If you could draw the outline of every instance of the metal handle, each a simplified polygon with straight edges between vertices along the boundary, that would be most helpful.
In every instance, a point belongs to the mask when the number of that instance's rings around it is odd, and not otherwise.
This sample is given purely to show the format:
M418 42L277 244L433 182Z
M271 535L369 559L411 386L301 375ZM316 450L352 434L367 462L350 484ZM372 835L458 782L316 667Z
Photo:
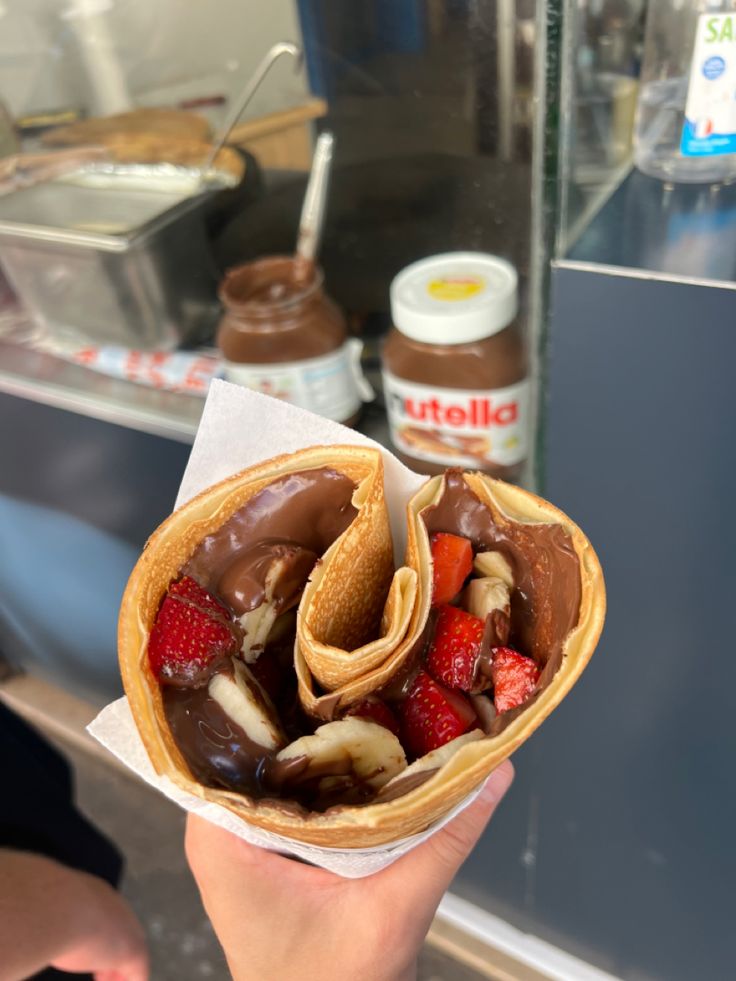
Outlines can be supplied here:
M297 60L296 70L301 66L302 58L302 48L291 42L281 41L273 45L264 57L247 83L240 97L226 118L214 140L210 153L203 167L204 172L209 170L213 165L217 155L226 141L230 133L274 63L284 54L289 54Z
M319 248L327 194L334 142L333 134L326 131L319 136L316 143L312 166L301 213L296 251L297 257L306 263L313 263Z

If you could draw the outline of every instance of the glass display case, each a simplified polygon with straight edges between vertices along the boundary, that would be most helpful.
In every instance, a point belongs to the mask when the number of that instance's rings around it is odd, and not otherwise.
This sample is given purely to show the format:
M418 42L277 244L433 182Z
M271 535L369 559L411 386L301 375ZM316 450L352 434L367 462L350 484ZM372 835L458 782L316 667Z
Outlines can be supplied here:
M565 2L560 60L560 104L568 110L560 115L559 142L559 178L560 184L559 217L556 230L556 253L563 254L578 237L630 169L645 7L644 0L593 0L569 0Z
M418 258L451 251L481 251L509 260L519 274L522 331L535 377L544 253L534 248L540 201L535 181L534 128L544 37L535 3L453 2L359 3L348 17L345 6L328 0L277 3L267 23L249 5L211 4L212 43L194 51L202 10L183 18L183 0L160 0L155 16L146 4L124 0L103 13L78 2L6 5L6 58L0 64L17 153L7 158L7 193L0 203L0 246L8 279L1 373L3 388L176 439L193 437L208 376L221 372L213 345L218 314L217 282L229 267L267 255L293 253L314 138L320 130L335 133L336 147L321 257L327 290L346 314L351 333L364 343L363 367L379 393L359 424L385 440L379 375L380 343L390 324L389 285L397 272ZM277 64L227 138L241 165L236 188L194 199L187 212L160 201L147 224L133 221L134 202L124 203L125 228L115 210L68 171L75 164L88 174L153 166L160 186L167 165L200 166L206 134L217 133L237 103L246 79L269 46L286 37L304 49L304 65L296 72L285 60ZM170 350L178 338L201 365L170 384L167 359L107 349ZM104 153L104 160L73 156L91 142ZM534 482L534 454L527 454L524 481ZM22 47L29 52L22 74L13 62ZM526 423L531 444L536 427L533 404ZM82 299L86 289L99 301L97 310ZM164 219L172 231L161 249ZM152 288L136 288L141 280L156 281Z

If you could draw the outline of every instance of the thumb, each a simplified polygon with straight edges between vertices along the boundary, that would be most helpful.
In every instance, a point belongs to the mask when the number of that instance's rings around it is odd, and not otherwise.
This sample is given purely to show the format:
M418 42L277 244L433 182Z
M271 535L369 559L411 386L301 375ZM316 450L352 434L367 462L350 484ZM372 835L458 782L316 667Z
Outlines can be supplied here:
M417 903L427 906L430 917L460 867L472 850L513 780L514 768L507 759L489 777L476 800L442 829L380 874L386 878L394 880L403 896L411 892Z

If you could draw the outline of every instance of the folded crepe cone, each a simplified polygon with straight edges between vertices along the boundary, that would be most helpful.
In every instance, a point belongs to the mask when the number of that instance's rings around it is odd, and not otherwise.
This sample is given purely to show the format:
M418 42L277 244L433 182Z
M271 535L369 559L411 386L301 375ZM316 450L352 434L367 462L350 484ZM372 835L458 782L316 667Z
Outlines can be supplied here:
M602 627L605 609L603 578L595 553L582 532L560 511L526 491L477 475L465 475L466 483L492 512L494 523L513 531L540 523L562 526L579 561L580 593L578 619L561 646L559 663L546 666L538 691L525 705L497 718L490 737L471 732L419 760L395 778L377 801L361 806L340 805L323 812L310 812L288 800L254 800L235 792L203 786L193 778L166 724L159 685L149 669L146 653L148 637L163 596L200 541L222 525L253 496L281 475L326 466L346 475L357 485L352 501L358 512L351 525L324 554L305 590L299 607L295 662L302 704L315 716L329 718L354 701L391 683L420 651L431 605L432 567L428 532L421 515L441 498L445 478L431 479L409 503L407 560L404 567L394 574L390 533L383 494L381 454L365 447L316 447L269 461L211 487L173 514L153 535L131 576L120 610L119 641L121 672L134 717L155 769L186 791L227 808L248 823L303 842L342 849L382 845L421 832L455 807L532 733L571 688L593 652Z
M318 814L305 816L304 809L287 801L272 802L252 801L237 793L204 787L194 779L172 736L165 718L160 686L149 667L147 655L148 638L165 592L202 540L214 532L253 497L278 478L288 474L323 467L339 471L357 484L352 502L358 513L348 528L325 553L317 567L322 607L329 604L330 622L329 639L344 650L356 644L355 662L373 665L401 642L416 596L415 574L409 569L394 573L392 544L383 488L383 465L380 453L368 447L319 447L280 457L242 472L206 490L168 518L151 537L128 582L121 606L118 635L119 656L122 678L136 724L155 769L183 789L224 806L260 827L307 841L328 844L334 829L329 819L325 830Z
M416 654L421 643L431 604L431 562L421 562L417 523L410 522L405 563L395 574L386 604L380 639L357 650L347 650L337 645L332 620L331 595L345 587L337 574L337 567L324 565L313 575L305 590L295 646L295 665L301 702L307 712L314 717L328 719L367 695L384 687ZM326 691L320 695L318 685Z

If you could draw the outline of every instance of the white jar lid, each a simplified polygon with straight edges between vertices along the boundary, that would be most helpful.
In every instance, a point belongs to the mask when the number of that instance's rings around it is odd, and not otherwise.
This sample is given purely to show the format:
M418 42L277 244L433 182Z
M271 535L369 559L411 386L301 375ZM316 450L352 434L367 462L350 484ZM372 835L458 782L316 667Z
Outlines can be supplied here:
M390 289L391 311L394 324L404 334L416 341L451 345L475 341L499 332L513 320L518 310L518 276L513 266L501 258L476 252L451 252L420 260L403 269L394 279Z

